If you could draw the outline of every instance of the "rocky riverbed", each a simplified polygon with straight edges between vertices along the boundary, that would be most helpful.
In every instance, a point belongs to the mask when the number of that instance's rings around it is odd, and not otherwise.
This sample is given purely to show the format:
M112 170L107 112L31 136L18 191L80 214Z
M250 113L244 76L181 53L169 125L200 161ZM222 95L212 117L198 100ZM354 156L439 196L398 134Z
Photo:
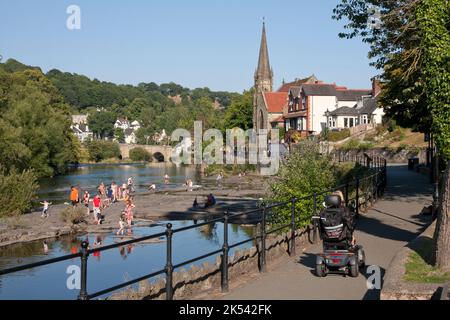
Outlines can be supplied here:
M232 176L223 180L222 186L202 187L192 192L187 192L180 184L180 188L174 191L136 194L134 198L135 205L134 214L136 224L142 226L149 225L159 220L204 220L222 217L225 211L232 213L243 212L255 209L258 203L258 199L266 195L267 182L269 178L257 176L248 176L244 177ZM110 233L118 229L118 223L120 215L124 208L124 202L117 202L104 211L105 223L101 225L95 225L92 212L87 218L87 222L75 225L62 221L61 212L69 205L65 204L51 206L49 210L49 218L41 218L41 211L37 211L17 217L12 217L0 219L0 247L20 243L56 238L62 235L93 232L98 233ZM211 193L217 198L217 205L209 209L193 209L192 205L196 197L201 206L206 196ZM234 223L252 224L258 220L258 216L254 214L235 219Z

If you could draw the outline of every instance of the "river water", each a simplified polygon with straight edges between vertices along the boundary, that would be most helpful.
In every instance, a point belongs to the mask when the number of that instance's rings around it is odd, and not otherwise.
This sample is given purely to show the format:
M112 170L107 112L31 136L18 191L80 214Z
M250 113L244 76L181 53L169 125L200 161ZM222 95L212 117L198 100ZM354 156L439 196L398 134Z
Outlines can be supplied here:
M187 178L191 178L195 184L201 184L201 178L195 167L178 167L168 164L159 164L141 165L97 165L81 166L66 175L40 181L39 200L47 199L55 203L67 201L71 184L83 190L95 191L100 181L109 184L113 181L123 183L131 176L134 180L137 193L144 192L150 183L156 183L159 189L179 189ZM106 251L89 257L88 272L88 292L93 293L165 268L166 248L165 238L159 243L139 244ZM0 277L0 300L17 299L77 299L78 291L67 288L68 266L80 266L80 258L72 261L67 261L16 273ZM91 247L106 245L129 239L122 239L111 234L91 234L76 236L66 236L48 243L48 252L45 252L43 241L39 241L6 247L0 249L0 269L26 264L77 252L82 240L88 240ZM223 224L217 223L175 234L173 240L173 263L177 264L222 248ZM229 243L231 244L245 240L253 236L254 228L235 225L229 225ZM137 226L133 229L135 238L163 232L167 222L159 222L151 226ZM194 221L172 221L174 229L192 225ZM171 178L170 185L164 185L163 177L167 173ZM215 256L195 263L200 266L203 262L215 262ZM251 247L253 243L249 243L239 248Z
M38 201L47 200L54 203L61 203L69 200L70 187L75 186L82 190L88 190L91 194L97 191L98 186L102 181L107 186L114 182L120 185L127 182L128 178L132 177L134 181L134 187L138 193L148 191L149 185L156 184L158 190L172 189L181 188L187 178L192 179L195 184L201 184L201 177L199 172L195 166L182 166L178 167L172 164L166 163L159 163L155 164L140 164L118 165L82 165L72 169L67 175L44 179L39 180ZM166 173L170 176L170 184L164 185L164 177Z

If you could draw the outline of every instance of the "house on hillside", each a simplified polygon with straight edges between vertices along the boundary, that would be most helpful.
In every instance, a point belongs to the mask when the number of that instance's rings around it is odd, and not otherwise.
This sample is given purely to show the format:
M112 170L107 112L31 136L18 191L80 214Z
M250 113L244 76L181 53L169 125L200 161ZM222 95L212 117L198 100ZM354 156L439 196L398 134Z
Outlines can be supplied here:
M372 79L373 87L370 94L361 96L353 106L345 105L338 108L332 111L328 110L324 113L327 119L327 127L332 130L350 128L360 125L377 125L382 124L383 118L385 113L382 107L378 104L380 89L379 81L376 79ZM353 100L351 104L353 104Z
M125 130L129 128L130 128L130 123L127 118L118 118L115 123L114 126L115 129L120 129Z
M124 139L126 144L135 144L137 143L137 139L136 135L135 130L131 129L133 128L129 128L124 130Z
M90 131L88 124L87 115L73 115L72 118L72 122L71 129L74 135L83 143L87 140L93 138L93 132Z
M141 127L140 123L136 120L130 123L130 121L126 118L118 118L114 126L115 129L119 129L123 130L124 136L124 140L126 144L136 144L137 140L136 133Z

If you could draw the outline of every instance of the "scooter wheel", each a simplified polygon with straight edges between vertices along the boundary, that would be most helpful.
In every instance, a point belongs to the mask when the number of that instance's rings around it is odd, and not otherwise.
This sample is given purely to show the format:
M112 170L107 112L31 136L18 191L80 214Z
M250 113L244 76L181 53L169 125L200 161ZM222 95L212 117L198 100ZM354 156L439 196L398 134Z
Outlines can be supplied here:
M319 277L325 277L327 276L327 272L325 266L322 264L316 264L315 271L316 275Z
M356 265L351 265L350 268L350 276L355 278L359 276L359 265L355 264Z

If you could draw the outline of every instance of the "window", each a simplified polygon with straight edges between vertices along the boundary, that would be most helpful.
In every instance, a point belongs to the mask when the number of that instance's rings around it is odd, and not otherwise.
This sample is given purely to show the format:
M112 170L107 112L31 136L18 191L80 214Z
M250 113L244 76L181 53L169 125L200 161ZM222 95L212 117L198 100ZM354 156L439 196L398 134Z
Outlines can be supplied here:
M344 118L344 127L347 128L348 128L348 118Z
M350 119L350 127L354 127L354 118L350 118L349 121Z

